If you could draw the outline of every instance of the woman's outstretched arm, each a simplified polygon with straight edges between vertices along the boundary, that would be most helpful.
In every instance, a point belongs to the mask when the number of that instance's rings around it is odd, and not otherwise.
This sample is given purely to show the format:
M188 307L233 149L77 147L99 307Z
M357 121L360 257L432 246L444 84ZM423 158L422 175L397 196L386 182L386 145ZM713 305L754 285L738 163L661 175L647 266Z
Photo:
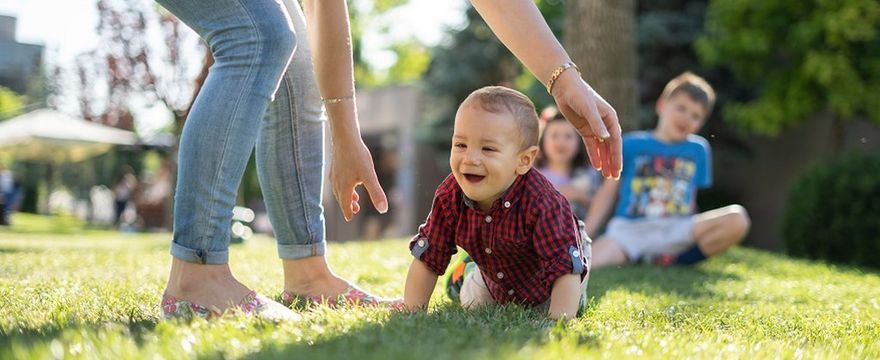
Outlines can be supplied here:
M386 196L377 179L370 152L362 140L357 119L350 28L346 0L305 0L303 4L312 52L313 61L320 93L324 100L330 126L332 146L330 177L333 192L347 222L361 210L356 187L360 185L365 186L376 209L383 213L387 211L388 205Z
M532 0L471 0L471 2L496 35L527 68L544 84L548 85L553 74L559 67L571 62L570 57L552 33ZM601 170L605 177L619 177L622 164L622 143L620 126L615 110L581 78L578 72L573 69L569 69L562 72L554 83L551 94L555 99L560 110L565 116L578 130L585 142L589 156L594 167Z

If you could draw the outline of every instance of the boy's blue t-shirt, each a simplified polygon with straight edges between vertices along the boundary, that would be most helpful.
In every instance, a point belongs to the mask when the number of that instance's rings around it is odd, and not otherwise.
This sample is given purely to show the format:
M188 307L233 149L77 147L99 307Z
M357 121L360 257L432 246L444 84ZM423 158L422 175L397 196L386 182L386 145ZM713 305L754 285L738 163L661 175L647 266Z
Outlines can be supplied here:
M623 169L620 179L619 197L615 215L619 217L632 218L651 218L692 215L696 208L696 192L698 188L705 188L711 186L711 151L708 142L698 135L689 135L687 139L678 143L664 143L655 138L651 132L639 131L626 134L623 138Z

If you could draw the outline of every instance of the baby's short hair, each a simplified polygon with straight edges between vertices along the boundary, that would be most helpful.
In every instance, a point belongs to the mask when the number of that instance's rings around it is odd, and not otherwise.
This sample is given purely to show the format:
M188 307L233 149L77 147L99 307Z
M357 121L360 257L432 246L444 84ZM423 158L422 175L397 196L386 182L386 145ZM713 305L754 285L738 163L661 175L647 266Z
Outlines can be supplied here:
M712 87L701 77L689 71L681 74L669 81L663 91L661 98L668 99L674 95L682 92L686 94L694 100L702 104L705 108L707 117L711 112L715 102L715 93Z
M522 149L538 145L539 127L539 123L535 106L529 98L520 92L506 87L498 86L488 86L479 89L473 92L462 102L461 106L471 105L476 106L485 111L492 113L498 114L506 112L511 115L518 125L522 142Z

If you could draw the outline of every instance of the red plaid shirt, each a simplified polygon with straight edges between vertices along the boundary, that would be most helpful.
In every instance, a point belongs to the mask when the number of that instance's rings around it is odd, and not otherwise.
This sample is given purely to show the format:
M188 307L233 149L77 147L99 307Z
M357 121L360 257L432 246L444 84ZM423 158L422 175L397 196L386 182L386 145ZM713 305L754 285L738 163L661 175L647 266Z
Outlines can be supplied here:
M495 301L502 304L511 302L529 305L538 305L548 301L554 281L565 274L580 274L582 281L589 271L583 256L582 239L577 218L573 215L569 203L542 174L533 169L517 178L511 186L492 206L488 212L481 211L475 203L466 197L453 176L449 175L436 191L430 215L410 243L410 252L438 275L444 274L457 245L465 250L479 267L487 286Z

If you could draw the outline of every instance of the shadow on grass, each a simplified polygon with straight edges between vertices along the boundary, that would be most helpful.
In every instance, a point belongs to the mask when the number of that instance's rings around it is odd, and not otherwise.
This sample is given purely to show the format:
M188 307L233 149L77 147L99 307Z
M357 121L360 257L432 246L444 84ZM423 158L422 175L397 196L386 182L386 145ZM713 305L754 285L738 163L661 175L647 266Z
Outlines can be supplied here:
M664 268L649 266L625 266L627 267L605 268L597 270L591 275L588 295L591 299L590 304L596 304L609 291L623 289L633 292L648 295L669 295L689 299L697 299L710 298L716 295L711 285L717 282L741 279L737 275L696 266L690 267L674 267Z
M23 246L0 246L0 254L9 255L17 255L21 254L36 255L45 252L45 249Z
M155 319L140 319L126 322L86 323L68 322L61 325L57 324L53 324L31 329L14 329L8 332L0 330L0 350L5 349L10 349L13 343L22 346L29 347L39 344L45 344L61 337L62 333L72 331L83 333L90 332L95 332L112 327L116 331L122 331L129 337L135 340L138 345L142 344L145 336L153 331L159 322Z
M378 359L414 358L448 359L475 358L506 358L521 351L525 347L531 345L538 346L564 338L583 346L598 347L600 343L596 337L583 333L575 333L565 325L547 320L545 315L516 306L488 307L472 311L463 310L457 304L445 304L427 313L412 314L402 313L393 313L386 319L344 331L330 333L314 341L302 341L265 348L246 357L248 359L337 358Z

